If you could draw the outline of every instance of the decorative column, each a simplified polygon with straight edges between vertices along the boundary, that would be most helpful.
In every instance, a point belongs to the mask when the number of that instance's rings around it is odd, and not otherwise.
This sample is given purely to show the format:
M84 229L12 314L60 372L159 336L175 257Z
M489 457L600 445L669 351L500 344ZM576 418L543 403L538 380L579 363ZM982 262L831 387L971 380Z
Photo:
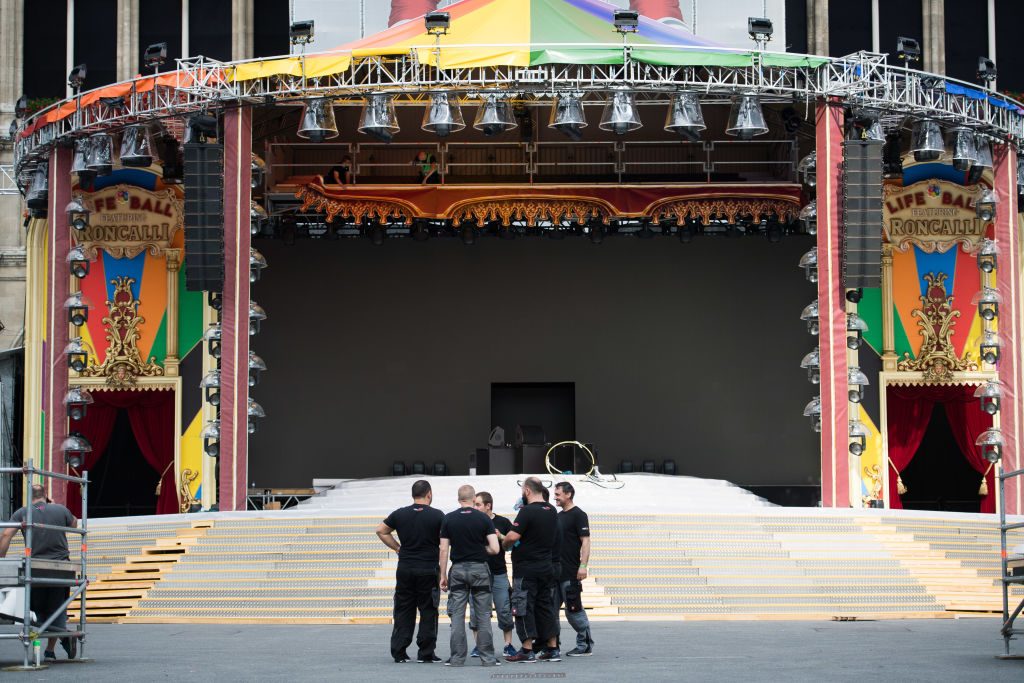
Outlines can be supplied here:
M227 110L224 120L224 149L225 273L221 315L222 334L221 379L219 510L245 510L247 489L249 308L250 300L249 265L250 245L251 155L251 108Z
M944 13L944 0L922 0L922 10L923 42L922 48L923 58L923 70L930 73L945 74L945 36Z
M842 244L841 223L842 190L840 184L844 116L842 105L836 101L818 103L816 115L817 236L820 376L821 421L821 479L823 507L845 507L849 506L848 371L846 337L845 293L842 284L841 248Z
M882 249L882 277L881 284L883 337L882 344L882 355L883 371L889 372L897 370L898 357L895 351L895 332L893 312L894 308L894 301L892 275L893 263L892 248L890 244L883 242Z
M1001 468L1008 471L1022 468L1021 441L1024 436L1024 401L1021 396L1024 389L1024 363L1022 343L1024 324L1022 319L1021 260L1017 195L1017 156L1011 145L993 144L994 163L993 174L994 189L998 198L994 237L1000 250L1000 257L996 270L996 285L1005 303L999 307L998 332L1006 348L1001 349L997 375L1004 384L1004 390L1009 400L1004 401L998 415L999 423L1005 442L1002 454ZM1005 502L1007 514L1020 514L1024 509L1019 478L1007 479L1005 486Z
M178 300L179 273L181 265L181 249L166 249L165 253L167 272L167 302L166 353L164 363L164 375L170 377L175 377L179 375L179 367L180 363L178 343L179 306Z
M67 259L71 244L70 230L65 215L65 208L71 199L71 167L73 155L73 148L57 146L50 154L49 161L48 224L49 230L47 246L48 262L46 307L47 311L43 365L44 455L43 468L52 471L66 472L61 444L67 433L67 421L63 400L69 385L69 367L64 352L69 340L69 326L65 314L64 303L70 295L70 275ZM47 481L48 494L54 502L63 504L67 501L64 482Z
M116 73L118 81L123 81L133 78L139 71L140 56L139 37L139 0L117 0L117 68Z
M807 17L807 34L808 50L810 54L827 56L829 52L829 26L828 22L829 6L829 0L808 0L806 5Z
M254 50L254 13L253 0L232 0L232 60L252 59Z

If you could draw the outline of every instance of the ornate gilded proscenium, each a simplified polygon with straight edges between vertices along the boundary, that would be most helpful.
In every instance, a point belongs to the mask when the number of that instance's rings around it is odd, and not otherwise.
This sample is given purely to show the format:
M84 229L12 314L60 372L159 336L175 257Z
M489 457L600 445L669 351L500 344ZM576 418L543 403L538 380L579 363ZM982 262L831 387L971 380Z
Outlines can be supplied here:
M490 221L500 221L503 226L508 227L513 220L525 221L528 226L533 227L540 221L549 221L556 223L565 220L574 220L581 223L591 219L598 219L607 224L611 215L609 208L604 202L586 198L529 196L531 197L505 197L467 202L451 209L451 218L455 226L459 226L463 220L474 220L481 225Z
M799 203L787 200L773 199L712 198L708 199L680 200L672 201L652 207L651 218L656 221L663 219L672 219L680 226L688 218L699 219L706 224L714 218L726 220L730 223L736 223L738 219L750 217L757 223L774 215L781 220L788 222L795 219L800 209Z
M913 358L907 352L898 364L898 371L922 371L925 382L941 382L951 380L953 371L976 371L979 367L969 351L962 359L957 357L951 339L956 319L960 317L961 312L952 308L953 296L947 296L944 284L947 277L946 273L925 273L924 278L927 283L926 295L919 297L923 307L913 310L912 315L918 319L919 333L924 339L917 358Z
M110 386L118 388L134 386L138 377L162 376L165 370L156 363L155 357L151 357L147 363L142 360L137 344L141 336L138 327L146 321L138 314L139 300L134 297L131 289L135 282L134 278L122 276L110 281L114 288L113 298L105 302L110 314L101 320L105 327L108 345L105 358L102 364L96 365L94 361L80 374L85 377L106 377L106 383Z
M337 216L352 218L358 222L364 218L385 222L389 219L400 220L409 225L416 214L414 207L398 200L370 197L360 197L356 196L339 198L327 197L310 186L303 186L294 195L302 201L300 212L306 212L311 209L325 214L327 222L333 222Z

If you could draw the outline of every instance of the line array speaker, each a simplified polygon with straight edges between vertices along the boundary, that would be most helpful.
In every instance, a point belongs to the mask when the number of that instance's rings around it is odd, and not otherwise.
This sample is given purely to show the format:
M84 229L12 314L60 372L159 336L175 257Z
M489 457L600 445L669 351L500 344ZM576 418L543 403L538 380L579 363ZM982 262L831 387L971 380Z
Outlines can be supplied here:
M843 286L848 288L881 287L882 211L883 174L882 161L883 142L874 140L850 140L843 143L844 154L842 187L843 195L842 246Z
M184 146L185 234L185 250L184 265L187 291L222 292L224 283L224 148L221 144L189 143Z

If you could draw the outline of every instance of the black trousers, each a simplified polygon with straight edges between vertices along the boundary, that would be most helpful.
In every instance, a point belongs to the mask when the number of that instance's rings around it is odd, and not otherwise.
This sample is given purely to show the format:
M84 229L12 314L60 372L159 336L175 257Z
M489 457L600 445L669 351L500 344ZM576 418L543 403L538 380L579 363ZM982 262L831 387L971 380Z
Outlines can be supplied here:
M511 603L517 635L521 641L535 639L534 649L541 649L547 646L547 639L558 636L559 626L554 595L555 581L552 576L545 575L536 577L514 577Z
M406 649L412 642L417 609L420 617L419 628L416 640L418 648L418 659L432 658L435 650L438 626L438 607L440 595L438 582L439 578L439 568L428 569L406 568L399 566L396 572L396 587L394 596L393 629L390 646L392 657L397 658L406 656Z

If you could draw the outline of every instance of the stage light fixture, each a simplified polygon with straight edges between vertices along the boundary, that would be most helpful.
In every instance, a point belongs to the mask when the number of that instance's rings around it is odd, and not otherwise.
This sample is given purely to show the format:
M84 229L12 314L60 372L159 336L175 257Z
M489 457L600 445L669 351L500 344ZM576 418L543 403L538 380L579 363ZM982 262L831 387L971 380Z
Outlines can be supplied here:
M187 119L185 129L184 144L197 143L203 144L216 140L219 134L219 124L216 116L205 114L194 114Z
M741 140L750 140L756 136L765 134L769 131L764 118L759 96L751 94L746 94L733 98L730 112L728 125L725 131L727 135L734 136Z
M212 457L219 457L220 453L219 445L220 433L220 419L214 419L204 425L200 435L203 443L203 449L205 454Z
M78 279L83 279L88 275L90 268L90 262L83 246L80 245L70 249L66 260L69 265L71 274Z
M762 17L748 17L748 34L755 43L758 49L764 49L768 41L770 41L773 34L773 23L770 19Z
M810 418L812 426L814 432L821 432L821 402L819 396L815 396L804 406L803 415Z
M993 60L984 56L978 56L977 78L982 85L986 86L997 78L997 69Z
M980 316L987 321L993 321L998 315L999 309L999 305L1002 301L1001 295L995 289L985 286L972 297L971 303L977 306Z
M941 127L937 121L923 119L914 123L912 134L912 142L911 149L916 162L930 162L939 160L945 150Z
M851 440L849 447L849 452L855 456L861 456L866 448L869 433L865 425L858 420L855 419L850 421L848 435Z
M448 467L444 461L435 461L433 465L433 476L448 476Z
M75 421L83 419L87 412L87 406L95 402L90 392L83 388L79 387L71 387L64 397L64 403L66 407L67 415L69 419Z
M25 194L27 207L34 212L34 215L38 217L44 217L48 208L48 163L42 161L32 170L31 181Z
M703 117L698 93L691 91L682 91L673 95L668 107L664 129L669 132L675 133L689 141L696 141L700 139L701 135L707 128Z
M974 185L979 183L982 179L985 171L993 169L993 157L991 144L991 140L985 135L977 134L974 141L976 153L976 160L969 170L967 181L967 185Z
M254 283L260 279L263 268L264 270L267 266L267 262L265 257L256 249L252 247L250 249L250 282Z
M261 322L267 318L267 316L263 308L253 301L250 301L249 312L249 333L251 337L260 331Z
M221 359L222 343L222 326L218 323L212 323L204 333L203 338L207 343L207 347L209 355L216 359Z
M909 64L919 62L921 55L921 50L919 42L915 39L901 36L897 38L897 58L904 62L904 67Z
M425 131L433 133L440 137L446 137L452 133L465 129L465 124L461 109L455 96L447 92L436 92L431 94L429 106L425 108L421 128Z
M973 395L979 399L981 408L986 414L994 415L999 411L1002 397L1003 397L1002 382L996 379L993 379L977 387Z
M994 239L984 238L977 254L978 266L982 272L989 273L993 272L997 266L997 262L999 249Z
M814 150L800 160L797 166L797 173L800 180L807 186L812 187L816 186L816 152Z
M76 327L80 327L86 323L88 319L89 304L80 290L71 295L64 303L64 307L67 312L68 322Z
M864 387L870 384L869 380L866 374L862 372L858 366L850 366L848 369L848 383L850 387L848 394L849 401L853 403L858 404L862 402L864 395Z
M22 119L26 118L28 111L28 100L27 96L23 94L17 99L15 106L15 117L18 119Z
M995 364L999 361L1002 343L1002 339L998 333L992 331L988 331L983 333L980 343L980 354L983 361L989 364Z
M862 346L863 340L863 333L869 329L865 321L856 313L847 313L847 320L846 329L848 333L854 333L847 337L847 347L851 350L857 350Z
M608 98L604 107L599 127L603 130L610 131L618 135L624 135L629 132L642 128L642 123L635 102L633 94L627 91L616 91Z
M514 129L518 126L510 102L507 97L497 94L485 94L481 104L478 108L474 122L473 127L489 137Z
M358 130L362 134L369 135L385 143L390 143L395 135L400 131L395 110L393 96L383 93L373 93L366 98L361 115Z
M807 281L813 283L818 282L818 272L817 247L813 247L800 258L799 267L804 270Z
M977 152L975 148L975 137L974 133L971 129L964 127L958 127L950 131L953 139L952 146L952 164L955 169L962 172L968 172L971 167L977 163Z
M395 461L392 466L391 476L406 476L406 467L405 462Z
M256 200L250 199L250 231L251 235L259 235L263 226L269 217L265 209Z
M817 347L804 356L799 366L807 371L808 381L813 384L820 384L820 353Z
M113 167L113 141L110 135L103 133L97 133L90 136L89 153L86 159L86 166L89 171L99 176L109 175Z
M816 336L819 332L819 308L818 301L816 298L813 302L805 307L800 315L800 319L806 322L808 333Z
M983 188L978 199L975 204L975 208L976 216L983 221L990 222L995 219L997 212L997 208L998 198L995 192L990 188Z
M80 90L86 79L87 73L87 63L82 63L73 67L68 76L68 84L76 93Z
M78 231L84 231L89 225L89 218L90 212L84 203L83 198L79 195L73 195L71 201L66 205L65 210L68 219L68 223L70 227Z
M671 476L675 476L677 473L677 469L676 462L672 459L667 459L662 462L661 472L666 475Z
M424 22L427 33L434 36L446 35L450 28L450 13L442 11L432 11L424 14Z
M165 41L147 46L143 54L143 62L146 67L154 69L155 73L167 61L168 45Z
M77 174L80 187L84 188L90 186L96 174L88 168L87 163L91 153L91 142L90 138L80 138L74 142L74 150L71 174Z
M415 476L419 476L426 475L426 464L422 461L413 461L411 468L411 474Z
M88 348L81 337L75 337L70 339L64 350L64 354L68 359L68 364L71 369L79 373L83 372L88 366Z
M1002 450L1005 444L1003 436L999 429L992 427L983 432L976 440L975 444L982 447L982 456L989 462L994 464L1000 460Z
M301 20L290 23L289 38L291 45L305 45L314 41L315 29L315 24L314 20Z
M332 98L324 97L305 101L302 116L297 134L300 138L307 139L315 143L319 143L337 137L339 134L336 123Z
M548 127L557 130L572 140L577 141L582 140L582 129L588 125L585 115L583 104L582 95L578 93L563 93L557 95L551 107L549 123Z
M619 466L618 471L623 474L628 473L634 473L634 463L630 460L621 460Z
M220 406L220 389L221 383L220 370L216 369L211 369L202 379L199 386L203 390L204 400L211 405L216 406Z
M62 441L61 448L67 465L72 468L77 470L81 468L86 454L92 452L92 447L89 441L81 434L77 432L72 432Z
M250 397L247 400L247 432L250 434L254 433L257 429L257 420L265 417L266 413L260 404Z
M252 387L258 385L260 374L268 369L262 358L250 350L248 361L248 386Z
M141 124L137 124L126 127L121 139L120 154L120 161L123 166L147 168L151 166L153 158L152 149L152 142L148 126Z
M616 31L622 34L637 32L639 29L639 12L632 10L615 9L613 13L613 25Z
M464 222L460 230L460 235L462 242L466 245L473 245L475 242L476 229L470 222Z
M252 190L262 191L266 175L266 162L258 155L252 152L251 159L251 171L250 186Z

